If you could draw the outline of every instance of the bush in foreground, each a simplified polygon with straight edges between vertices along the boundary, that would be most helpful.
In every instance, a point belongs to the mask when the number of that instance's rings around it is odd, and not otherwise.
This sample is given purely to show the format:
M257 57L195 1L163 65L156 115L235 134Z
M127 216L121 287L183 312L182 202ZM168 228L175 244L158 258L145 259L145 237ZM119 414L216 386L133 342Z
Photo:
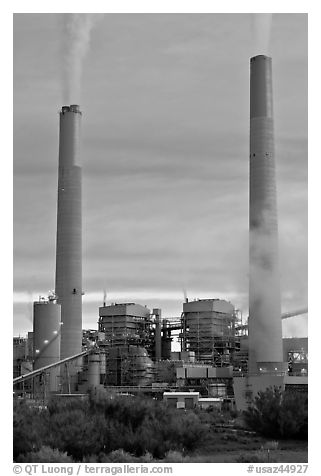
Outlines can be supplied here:
M47 446L43 446L37 451L29 452L18 457L16 461L23 463L65 463L74 462L72 458L68 456L66 452L62 452L57 449L52 448Z
M278 460L272 452L268 450L261 449L259 450L254 452L246 453L240 456L235 459L235 462L240 463L276 463L280 462Z
M271 387L264 391L260 391L248 409L244 413L245 421L250 428L267 437L289 439L307 439L308 433L308 400L306 394L294 394L282 391L279 387Z
M39 410L30 408L23 402L14 402L13 413L13 457L15 461L19 455L23 455L29 452L37 451L41 448L42 436L44 432L44 425L43 416Z
M159 402L142 398L120 398L84 401L73 399L66 401L54 401L45 409L30 408L24 404L16 408L14 414L14 458L20 457L35 458L42 445L61 451L60 456L65 453L75 461L84 461L90 459L95 455L104 463L110 457L130 459L137 458L144 458L148 460L152 458L162 458L170 450L183 451L193 451L200 443L208 430L208 426L200 421L199 416L191 411L186 413L175 409L170 409ZM51 454L47 457L53 458L55 454ZM113 453L121 450L124 453Z

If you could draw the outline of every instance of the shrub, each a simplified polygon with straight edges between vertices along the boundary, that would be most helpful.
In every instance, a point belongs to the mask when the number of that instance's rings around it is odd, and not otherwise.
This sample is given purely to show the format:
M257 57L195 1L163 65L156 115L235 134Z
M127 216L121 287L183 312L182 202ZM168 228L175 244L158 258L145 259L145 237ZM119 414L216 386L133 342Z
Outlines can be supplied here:
M231 433L227 434L226 434L222 436L222 440L229 441L231 441L236 442L234 441L239 441L240 438L235 434Z
M51 399L48 404L47 408L50 416L55 414L68 412L72 410L79 410L83 412L88 413L90 409L90 404L88 400L80 399L76 397L72 397L64 399L60 399L56 397Z
M294 438L307 440L308 436L308 400L307 395L299 393L299 394L285 392L280 411L279 422L280 434L282 438Z
M43 413L36 409L28 407L24 402L14 403L13 416L13 455L14 461L21 454L26 454L26 453L39 450L41 446L42 436L45 431L45 423Z
M122 449L119 449L107 454L105 453L100 453L97 455L93 454L84 458L83 462L90 463L113 463L117 462L128 463L134 463L141 462L148 463L153 462L153 456L148 452L139 458L127 452Z
M202 424L198 416L193 413L176 413L175 417L169 419L168 423L162 426L162 434L164 441L167 441L170 445L168 449L172 449L192 451L199 445L205 435L207 428L204 424Z
M106 455L106 458L105 462L114 463L130 463L137 462L137 458L133 455L127 452L122 449L118 449Z
M297 438L306 439L308 426L308 410L307 397L302 394L293 394L281 391L279 387L271 387L264 391L259 392L250 406L244 413L245 420L249 427L265 436L275 438Z
M166 408L162 402L140 398L118 398L108 399L100 397L96 400L92 398L88 401L82 401L74 399L64 401L54 400L50 402L47 409L41 412L24 408L15 413L14 426L15 458L24 454L37 452L43 444L69 455L76 461L91 460L105 462L114 451L123 451L122 456L131 455L141 461L149 461L153 458L162 458L169 450L184 451L192 451L198 446L208 429L208 425L201 422L200 416L191 411L186 413L179 410Z
M72 458L65 453L47 446L43 446L37 451L29 452L17 458L17 462L28 463L61 463L74 462Z
M268 437L279 437L278 424L281 405L282 393L281 388L275 387L266 389L266 391L260 391L252 404L244 414L246 422L251 428Z
M196 447L204 433L206 426L202 424L198 416L192 412L185 413L165 407L162 402L141 398L118 398L91 400L91 411L103 413L104 417L103 435L105 452L110 452L120 448L140 458L147 452L157 458L162 458L169 449L184 449L191 450Z
M276 457L267 450L262 449L255 452L247 453L241 455L235 459L235 462L242 463L277 463L278 461Z
M154 461L153 455L149 452L148 451L143 455L139 458L140 463L141 462L148 463L150 463Z
M171 463L181 463L186 462L186 458L184 456L180 451L175 451L171 450L166 453L164 458L163 461Z
M103 450L104 445L101 420L95 416L89 415L80 409L73 410L65 408L65 411L60 411L51 415L48 426L48 433L43 440L52 447L58 448L59 450L64 451L71 455L77 461L81 461L84 455L98 453Z
M267 442L263 445L262 449L270 450L274 450L278 449L278 441L269 441Z

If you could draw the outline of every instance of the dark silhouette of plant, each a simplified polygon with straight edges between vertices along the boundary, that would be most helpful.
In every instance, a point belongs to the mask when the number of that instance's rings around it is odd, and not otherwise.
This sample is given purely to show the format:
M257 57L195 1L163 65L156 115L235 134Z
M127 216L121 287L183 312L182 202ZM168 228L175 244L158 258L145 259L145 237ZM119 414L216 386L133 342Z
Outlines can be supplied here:
M282 391L279 387L270 387L264 391L260 391L248 409L244 413L245 421L250 428L267 437L280 438L296 438L307 439L308 406L307 395L298 393L294 394Z
M103 450L104 444L103 431L104 427L97 415L91 415L87 412L80 409L69 410L65 409L61 411L51 414L48 423L48 432L45 438L45 442L53 448L57 448L62 451L66 452L76 460L81 461L83 456L94 453L98 453Z
M44 434L45 428L42 412L38 409L28 407L24 402L15 402L13 410L13 457L15 461L19 454L25 454L29 452L39 450L41 446L42 436Z
M281 407L279 418L279 425L280 433L282 438L294 438L308 440L308 396L303 393L295 393L285 392Z
M147 454L152 458L162 458L170 450L191 451L197 447L208 430L208 425L201 422L199 415L191 411L186 413L175 409L170 409L161 402L137 397L133 398L116 397L112 399L108 398L96 400L83 401L71 398L66 401L54 400L48 404L48 408L40 412L35 409L27 409L19 410L15 415L15 456L33 453L32 458L40 449L41 445L56 449L78 461L97 455L104 461L106 455L118 450L122 450L136 458L142 458Z

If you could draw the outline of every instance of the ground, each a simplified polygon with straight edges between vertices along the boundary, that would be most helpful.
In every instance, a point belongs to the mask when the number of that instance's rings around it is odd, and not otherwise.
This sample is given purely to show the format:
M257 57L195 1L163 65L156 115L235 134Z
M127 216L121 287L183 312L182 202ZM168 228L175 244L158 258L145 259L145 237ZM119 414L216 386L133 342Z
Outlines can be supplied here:
M190 455L190 462L224 463L237 462L252 462L303 463L308 463L308 443L305 441L281 441L273 442L269 439L258 436L245 433L241 431L222 430L213 434L202 444L202 448ZM276 449L268 449L272 447Z

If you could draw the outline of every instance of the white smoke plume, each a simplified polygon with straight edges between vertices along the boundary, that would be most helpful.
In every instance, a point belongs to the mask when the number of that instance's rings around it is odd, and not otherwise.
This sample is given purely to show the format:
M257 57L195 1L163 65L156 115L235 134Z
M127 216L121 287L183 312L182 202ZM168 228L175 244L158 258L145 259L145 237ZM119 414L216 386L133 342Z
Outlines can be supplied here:
M272 13L256 13L251 15L252 25L254 50L252 54L254 55L261 54L270 55L270 39L272 23Z
M103 14L96 14L79 13L75 14L63 14L63 55L64 59L63 72L63 100L64 104L79 104L81 97L81 89L82 75L84 60L89 49L92 29L103 16Z

